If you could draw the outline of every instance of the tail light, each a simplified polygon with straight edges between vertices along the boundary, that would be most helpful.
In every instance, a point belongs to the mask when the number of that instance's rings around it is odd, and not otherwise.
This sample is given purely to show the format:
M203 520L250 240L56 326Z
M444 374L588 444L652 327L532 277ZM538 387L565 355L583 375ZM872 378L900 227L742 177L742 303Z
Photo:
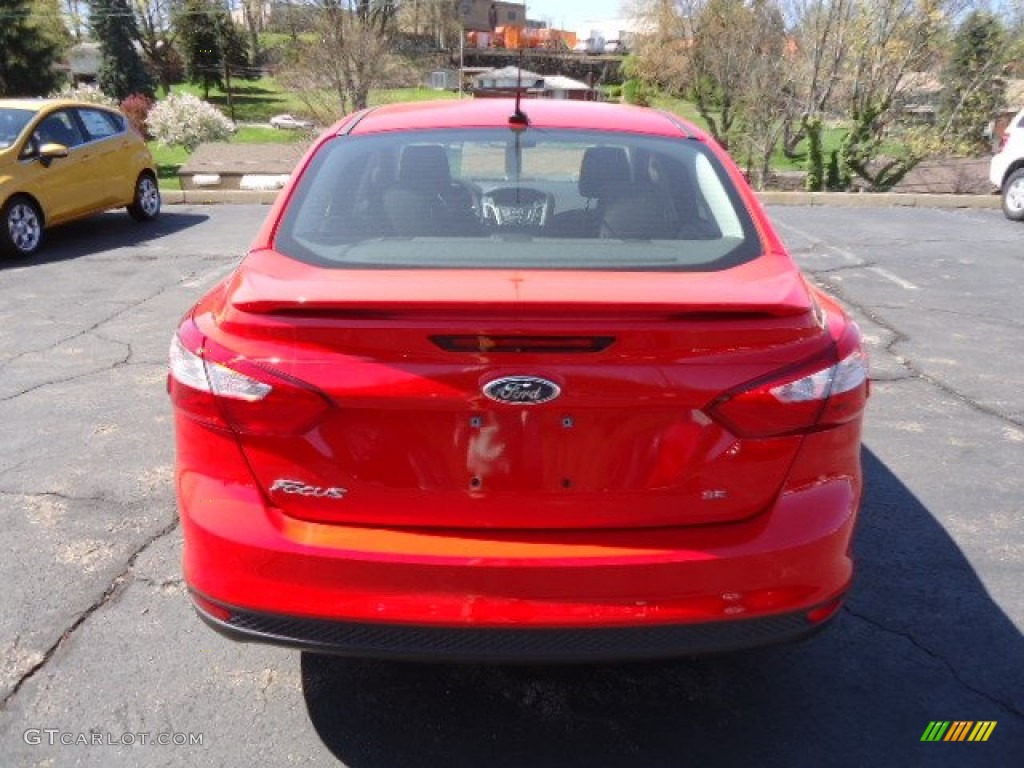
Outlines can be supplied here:
M311 386L261 364L254 363L206 339L192 320L186 320L172 340L169 354L170 374L168 380L168 390L174 405L191 418L207 426L250 434L302 434L320 421L332 405L327 397Z
M709 409L711 414L736 434L743 437L772 437L817 431L851 421L862 413L869 393L867 356L859 346L856 333L852 333L849 341L839 347L846 352L837 362L835 357L818 358L765 379L750 383L716 400Z
M1002 152L1005 148L1009 140L1010 136L1010 131L1006 129L1002 134L1000 139L999 152Z

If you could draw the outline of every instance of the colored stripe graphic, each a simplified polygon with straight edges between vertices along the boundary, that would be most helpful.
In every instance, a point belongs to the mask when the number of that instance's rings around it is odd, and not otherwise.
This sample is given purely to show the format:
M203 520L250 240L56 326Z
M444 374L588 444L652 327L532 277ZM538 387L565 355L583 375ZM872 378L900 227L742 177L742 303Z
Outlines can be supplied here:
M950 725L949 721L930 721L925 731L921 738L921 742L928 741L940 741Z
M921 742L936 742L940 741L953 742L961 742L965 741L980 742L988 741L998 721L930 721L921 737Z
M966 737L970 728L974 725L973 721L954 721L944 740L945 741L963 741Z
M969 741L987 741L996 726L996 721L979 721L968 738Z

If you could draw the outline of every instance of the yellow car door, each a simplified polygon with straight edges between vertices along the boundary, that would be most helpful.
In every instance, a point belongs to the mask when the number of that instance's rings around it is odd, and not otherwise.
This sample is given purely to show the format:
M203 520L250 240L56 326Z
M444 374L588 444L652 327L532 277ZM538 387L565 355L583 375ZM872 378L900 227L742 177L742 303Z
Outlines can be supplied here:
M19 186L38 200L48 224L57 223L74 217L94 208L96 197L102 195L102 179L96 177L94 169L90 169L87 155L81 151L85 139L69 109L61 109L44 115L34 127L19 157ZM39 148L48 144L58 144L68 148L68 157L47 159L39 157Z
M88 153L87 163L93 166L98 179L102 179L102 207L106 208L126 205L132 201L138 170L132 143L142 144L141 140L128 131L124 117L103 109L79 107L76 111L85 130L87 142L84 148Z

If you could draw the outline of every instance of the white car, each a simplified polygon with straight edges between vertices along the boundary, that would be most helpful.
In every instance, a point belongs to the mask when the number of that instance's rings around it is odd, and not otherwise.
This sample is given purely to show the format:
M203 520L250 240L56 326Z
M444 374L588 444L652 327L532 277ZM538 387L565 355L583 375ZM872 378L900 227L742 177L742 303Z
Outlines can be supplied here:
M314 126L313 122L298 118L290 114L280 114L271 118L269 122L272 127L279 129L312 129Z
M1016 221L1024 221L1024 108L1009 123L1003 135L1000 150L991 160L989 174L990 182L1001 190L1003 210L1007 218Z

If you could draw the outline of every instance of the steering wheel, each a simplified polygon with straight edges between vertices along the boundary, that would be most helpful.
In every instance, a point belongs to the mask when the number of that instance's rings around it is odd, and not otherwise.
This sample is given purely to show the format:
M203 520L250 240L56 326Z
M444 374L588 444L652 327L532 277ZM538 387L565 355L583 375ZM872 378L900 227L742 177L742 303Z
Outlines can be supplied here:
M484 223L496 228L539 228L544 226L553 212L554 202L553 196L539 189L525 187L504 187L489 191L482 196L481 203Z

